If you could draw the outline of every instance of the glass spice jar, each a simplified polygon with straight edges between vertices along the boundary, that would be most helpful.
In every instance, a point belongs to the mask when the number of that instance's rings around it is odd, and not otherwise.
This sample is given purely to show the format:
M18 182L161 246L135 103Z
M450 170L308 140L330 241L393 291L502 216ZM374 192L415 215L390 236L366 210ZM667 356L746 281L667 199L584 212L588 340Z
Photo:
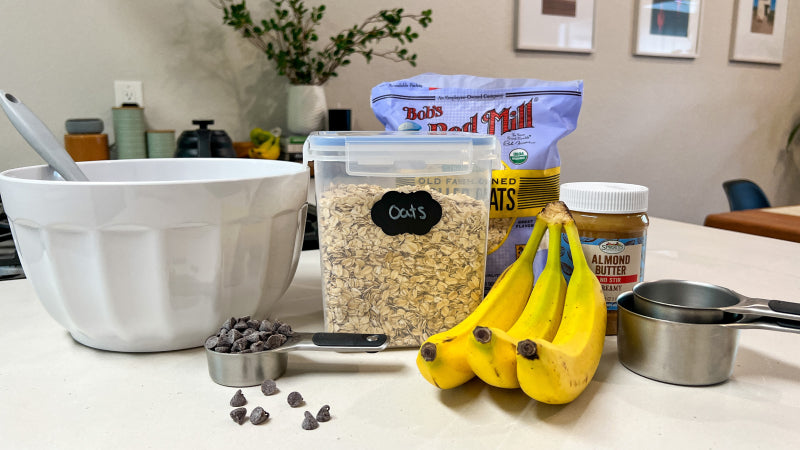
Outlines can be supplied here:
M617 296L625 292L631 291L634 285L643 280L645 261L646 238L649 221L646 213L648 204L648 187L620 183L598 182L563 183L560 192L560 197L570 210L578 228L586 260L602 285L608 312L606 335L617 335ZM566 251L562 261L567 267L567 272L571 273L572 263L571 255ZM566 236L562 235L562 247L567 248Z

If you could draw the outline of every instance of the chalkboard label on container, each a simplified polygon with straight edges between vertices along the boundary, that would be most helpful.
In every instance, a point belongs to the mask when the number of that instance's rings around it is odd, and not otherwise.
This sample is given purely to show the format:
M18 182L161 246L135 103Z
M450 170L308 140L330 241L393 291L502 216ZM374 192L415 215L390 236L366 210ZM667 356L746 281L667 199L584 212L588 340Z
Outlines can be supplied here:
M442 212L442 206L426 191L417 191L409 193L403 193L395 191L390 191L385 193L381 199L372 206L371 213L372 221L384 231L387 235L394 236L405 233L420 235L426 234L441 220Z

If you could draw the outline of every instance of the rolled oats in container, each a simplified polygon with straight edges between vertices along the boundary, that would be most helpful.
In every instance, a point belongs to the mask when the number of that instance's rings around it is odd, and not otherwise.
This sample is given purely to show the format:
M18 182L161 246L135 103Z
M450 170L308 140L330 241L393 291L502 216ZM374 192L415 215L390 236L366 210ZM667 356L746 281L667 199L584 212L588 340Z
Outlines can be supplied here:
M304 161L314 161L325 327L330 332L381 333L388 334L390 347L417 347L429 336L452 327L477 307L483 297L492 170L499 164L499 148L495 136L456 132L318 132L310 135L304 146Z

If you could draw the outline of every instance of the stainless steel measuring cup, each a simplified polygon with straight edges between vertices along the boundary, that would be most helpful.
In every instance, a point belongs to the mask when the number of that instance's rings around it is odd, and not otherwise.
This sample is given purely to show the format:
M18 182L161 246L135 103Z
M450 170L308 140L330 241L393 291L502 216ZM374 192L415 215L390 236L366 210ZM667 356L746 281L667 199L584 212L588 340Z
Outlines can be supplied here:
M779 302L777 312L768 306L769 301L749 299L724 288L701 283L667 280L637 285L632 291L618 296L618 329L617 344L619 361L626 367L635 373L658 381L680 385L699 386L717 384L725 381L733 374L740 329L756 329L800 333L800 323L782 318L796 316L788 312L798 305L786 302ZM646 299L637 297L635 293L637 286L644 295L669 299L665 302L650 302ZM761 312L768 308L769 315L752 314L753 311ZM678 298L682 298L685 305L674 305Z
M661 280L650 282L642 282L633 287L633 293L637 311L649 317L687 323L695 323L752 322L760 318L774 318L774 321L760 321L773 327L777 325L792 328L800 327L800 304L777 300L770 300L747 297L729 289L707 283L679 280Z
M295 351L371 352L376 352L386 349L389 340L385 334L327 333L321 332L313 333L294 332L283 345L271 350L249 353L220 353L206 348L209 374L214 382L221 385L235 387L243 387L259 385L266 379L276 379L285 373L288 363L288 352Z

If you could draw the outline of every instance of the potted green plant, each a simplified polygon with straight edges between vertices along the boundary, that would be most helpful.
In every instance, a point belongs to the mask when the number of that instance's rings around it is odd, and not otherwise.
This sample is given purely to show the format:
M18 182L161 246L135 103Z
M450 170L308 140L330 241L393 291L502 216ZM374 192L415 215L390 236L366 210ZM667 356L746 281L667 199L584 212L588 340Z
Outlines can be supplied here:
M404 61L416 67L417 55L409 52L406 46L418 38L418 34L409 23L416 23L424 29L432 22L432 10L426 10L417 14L407 13L401 8L380 11L331 37L322 48L316 30L323 18L326 7L322 5L307 8L302 0L270 0L272 7L270 18L255 20L245 1L227 0L216 0L224 15L224 24L229 25L260 50L273 62L279 74L287 77L290 83L288 94L288 125L290 133L303 134L322 128L327 110L323 87L327 80L338 75L338 70L351 62L350 58L355 54L361 54L369 63L374 56L398 62ZM379 48L378 44L388 40L396 43L392 49Z

